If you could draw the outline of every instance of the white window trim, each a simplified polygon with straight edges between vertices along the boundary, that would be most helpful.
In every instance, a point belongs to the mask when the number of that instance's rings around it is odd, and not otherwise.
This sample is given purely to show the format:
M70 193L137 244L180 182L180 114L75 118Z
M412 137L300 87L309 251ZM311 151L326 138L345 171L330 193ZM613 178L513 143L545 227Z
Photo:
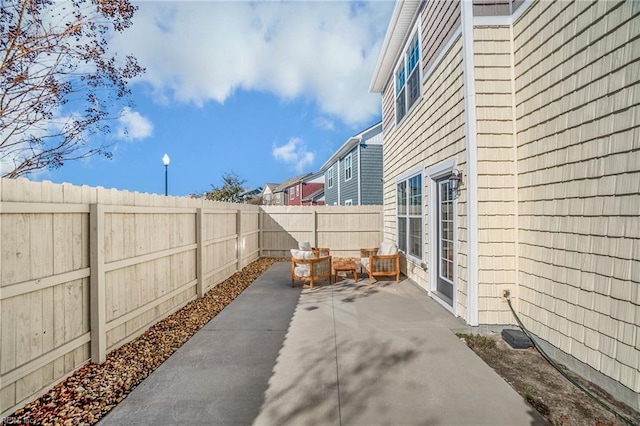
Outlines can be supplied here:
M328 169L327 174L328 175L327 182L327 187L329 188L333 188L333 180L334 166L332 166Z
M349 153L345 158L344 160L345 164L345 182L351 180L353 177L353 157L352 153ZM348 158L349 160L349 165L347 168L346 164ZM349 176L348 178L346 177L347 173L347 171L349 172Z
M394 124L398 126L410 115L413 110L420 102L423 95L422 86L424 80L422 76L422 52L423 44L421 38L421 16L418 16L413 28L402 49L402 55L396 63L392 77L393 84ZM405 113L399 121L397 118L397 105L396 80L396 75L401 63L405 70L405 105L408 94L407 87L409 76L406 72L407 58L407 50L416 33L418 40L418 48L419 52L418 57L418 62L416 67L420 75L418 77L418 83L420 86L420 94L414 103L406 109Z
M395 192L397 190L397 184L403 181L407 181L412 177L420 175L422 184L422 199L420 216L422 220L422 238L421 257L419 258L408 253L408 251L403 251L407 260L422 266L425 250L425 230L424 232L425 216L424 206L425 198L425 180L424 165L418 165L397 176L395 180ZM396 211L395 215L396 221L396 242L399 247L398 223L397 220L398 216L397 207L397 192L396 193L395 203ZM408 222L407 224L407 232L409 231ZM407 213L407 219L409 216Z
M290 198L288 199L293 200L295 197L295 192L293 187L292 186L289 190L289 194Z

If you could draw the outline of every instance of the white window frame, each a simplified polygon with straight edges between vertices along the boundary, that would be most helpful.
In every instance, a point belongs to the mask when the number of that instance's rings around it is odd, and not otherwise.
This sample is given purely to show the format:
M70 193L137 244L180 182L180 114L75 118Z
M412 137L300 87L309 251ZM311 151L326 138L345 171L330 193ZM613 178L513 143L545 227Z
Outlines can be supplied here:
M345 161L345 181L351 180L353 176L353 158L352 153L349 153L345 158L344 163ZM348 166L347 163L347 159L348 161Z
M422 80L421 76L422 70L422 61L420 33L420 19L418 19L415 24L410 36L407 41L404 47L402 56L399 60L394 73L394 101L395 121L397 125L404 119L418 102L422 96ZM409 100L409 86L410 82L415 83L418 93L410 104ZM413 68L408 69L411 62L411 54L416 43L417 43L417 58L414 58ZM402 111L397 107L400 103L403 107ZM398 79L402 80L401 84Z
M329 188L333 188L333 181L334 167L332 166L328 169L327 174L327 187Z
M396 177L396 239L399 249L404 252L408 260L412 260L418 264L422 264L425 253L425 237L424 226L425 220L424 215L425 191L425 179L423 166L419 165ZM410 205L410 199L409 182L416 177L420 177L420 194L419 211L411 214ZM420 243L419 247L420 253L413 253L410 248L411 232L411 219L420 219L419 226ZM398 186L404 182L406 186L405 213L399 214ZM400 218L406 219L406 231L405 242L401 241L400 234Z
M290 198L288 199L293 200L294 200L295 196L295 192L293 187L292 186L289 190Z

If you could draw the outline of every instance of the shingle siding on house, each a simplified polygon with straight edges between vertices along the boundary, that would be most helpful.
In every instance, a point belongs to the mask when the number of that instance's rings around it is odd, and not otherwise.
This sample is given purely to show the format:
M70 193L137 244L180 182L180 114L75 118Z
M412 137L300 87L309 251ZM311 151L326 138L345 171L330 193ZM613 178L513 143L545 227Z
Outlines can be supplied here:
M640 8L632 2L600 2L536 2L514 26L518 152L519 268L520 310L526 326L548 342L636 392L640 392L640 290L640 138Z
M432 65L443 49L445 44L452 36L455 31L460 25L461 18L460 7L460 1L454 0L432 0L426 2L421 12L422 26L421 31L423 76Z
M359 205L358 192L358 173L359 165L357 147L350 151L350 153L340 160L340 177L341 181L340 186L340 205L344 205L346 200L352 200L353 205ZM345 175L346 171L345 166L345 159L351 154L351 162L352 166L351 179L347 180Z
M365 145L360 147L360 162L362 165L360 174L361 184L361 205L380 205L383 203L382 192L382 183L383 173L381 168L383 152L382 145Z
M509 289L524 324L576 368L580 368L599 384L636 409L640 408L640 221L640 7L637 1L534 2L525 4L522 16L510 28L503 19L477 21L473 31L476 132L477 153L478 317L479 326L506 325L515 323L502 296L502 290ZM422 67L434 71L423 80L422 97L399 125L395 123L393 75L383 90L384 164L384 239L396 241L396 178L416 166L428 168L453 158L464 179L457 201L457 302L453 312L467 320L469 263L467 203L469 182L466 147L463 57L462 40L458 38L435 66ZM428 2L420 9L423 50L431 47L429 21L438 21L450 2ZM428 180L426 172L423 181L424 259L430 259ZM421 286L429 288L429 274L408 258L404 272ZM432 55L422 52L423 60Z
M474 52L476 99L478 158L478 300L480 324L511 324L514 320L507 303L500 299L503 290L511 290L512 302L517 305L518 295L513 283L516 282L516 247L517 233L516 198L516 158L514 132L514 109L512 91L511 66L512 58L509 27L475 27L474 32Z
M452 47L422 86L422 98L400 126L395 126L384 132L383 156L384 160L384 239L397 242L396 227L396 180L398 176L416 166L422 165L426 169L452 157L457 158L457 168L466 173L466 157L465 150L463 74L462 63L462 43L459 36ZM466 319L467 294L466 253L466 194L463 190L457 200L457 242L458 250L457 291L458 289L456 313ZM407 266L403 272L422 287L429 290L428 272L408 259ZM427 179L426 175L423 179L423 200L424 236L428 235L428 217L427 213L429 205ZM389 85L383 95L385 102L394 104L393 85ZM426 237L423 242L424 253L423 259L429 259L429 241ZM442 7L446 6L446 2L442 2Z

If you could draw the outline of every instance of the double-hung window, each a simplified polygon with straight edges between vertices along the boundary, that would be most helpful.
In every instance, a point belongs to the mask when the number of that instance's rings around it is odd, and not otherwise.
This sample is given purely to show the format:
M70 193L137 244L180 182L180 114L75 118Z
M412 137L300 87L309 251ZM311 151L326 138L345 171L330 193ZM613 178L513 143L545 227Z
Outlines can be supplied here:
M333 175L334 171L333 166L329 168L327 172L327 186L328 188L332 188L333 186Z
M345 181L348 180L352 178L352 154L349 154L345 159Z
M408 255L420 260L422 259L422 241L423 227L422 204L422 174L420 173L408 177L397 182L397 225L398 247Z
M407 48L396 69L395 78L396 114L396 122L398 123L403 119L407 112L414 104L420 96L420 75L419 56L420 52L419 43L418 31L415 31Z

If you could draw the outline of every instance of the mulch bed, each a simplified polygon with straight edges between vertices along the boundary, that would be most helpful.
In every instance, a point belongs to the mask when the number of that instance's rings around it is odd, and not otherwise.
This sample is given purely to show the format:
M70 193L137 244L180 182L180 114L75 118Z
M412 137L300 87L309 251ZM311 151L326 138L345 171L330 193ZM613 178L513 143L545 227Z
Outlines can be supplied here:
M265 271L276 262L286 260L282 258L262 258L253 262L207 292L203 298L195 300L153 326L142 335L108 354L106 361L102 364L89 363L76 370L72 375L45 394L2 420L2 424L75 425L89 425L94 424L119 403L138 385L198 331L221 311Z

